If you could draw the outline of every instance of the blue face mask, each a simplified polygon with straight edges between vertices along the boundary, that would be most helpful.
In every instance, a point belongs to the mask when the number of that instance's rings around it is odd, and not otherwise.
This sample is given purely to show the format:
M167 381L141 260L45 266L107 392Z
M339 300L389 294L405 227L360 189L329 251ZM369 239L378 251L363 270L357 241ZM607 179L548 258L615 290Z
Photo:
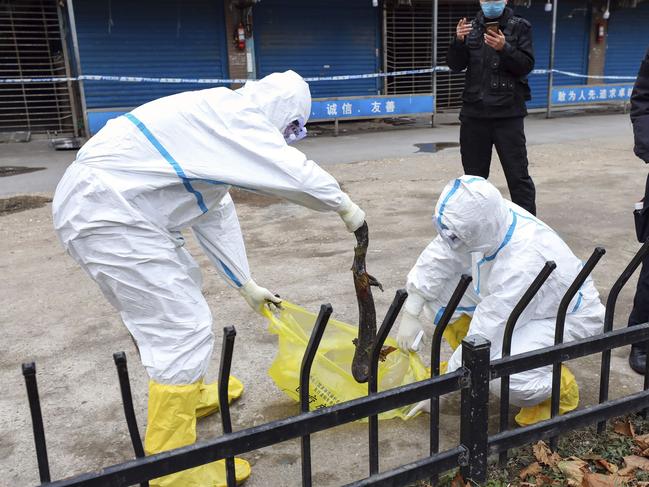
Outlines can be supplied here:
M488 1L481 3L481 7L485 17L489 19L493 19L497 18L501 16L504 10L506 4L505 0L499 0L495 1Z

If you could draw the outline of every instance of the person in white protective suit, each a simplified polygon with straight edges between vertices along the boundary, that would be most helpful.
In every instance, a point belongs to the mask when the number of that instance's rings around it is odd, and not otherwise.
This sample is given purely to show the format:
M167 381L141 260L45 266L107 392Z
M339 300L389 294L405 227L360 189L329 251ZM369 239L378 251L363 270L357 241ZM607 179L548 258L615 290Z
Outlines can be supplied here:
M583 265L556 233L544 223L520 207L504 199L494 186L481 177L463 176L448 183L437 202L433 218L438 235L422 252L407 278L408 296L400 323L397 340L403 350L416 350L426 318L437 324L462 273L471 274L473 281L455 312L456 321L451 323L444 335L454 350L446 369L452 372L461 366L461 340L466 335L479 335L491 341L491 360L501 357L504 329L512 310L543 267L546 261L554 261L557 267L519 318L513 335L511 354L517 354L553 345L556 319L559 303ZM513 375L510 384L510 401L522 409L515 418L522 426L549 418L552 381L551 365ZM565 341L580 339L602 332L604 308L590 276L569 305L565 326ZM561 413L575 408L578 403L578 386L570 371L564 366L562 370ZM429 402L425 401L416 406L411 413L429 408ZM492 381L492 389L498 393L497 381Z
M108 300L116 307L137 344L144 365L150 377L145 451L151 454L194 443L196 436L196 418L217 410L217 385L203 383L213 349L212 314L201 292L200 268L184 247L182 231L190 228L212 263L229 284L237 289L256 312L267 302L280 303L279 299L252 279L239 224L229 189L235 187L263 194L277 196L315 210L338 212L350 233L362 226L366 214L342 191L336 180L302 153L286 144L305 136L305 124L310 113L311 99L307 83L296 73L289 71L246 83L240 90L217 88L181 93L153 101L109 122L84 145L58 185L53 203L54 227L64 247L99 286ZM226 486L223 460L154 480L152 486ZM240 482L250 474L249 464L236 458L237 478ZM242 392L241 383L230 377L234 397Z

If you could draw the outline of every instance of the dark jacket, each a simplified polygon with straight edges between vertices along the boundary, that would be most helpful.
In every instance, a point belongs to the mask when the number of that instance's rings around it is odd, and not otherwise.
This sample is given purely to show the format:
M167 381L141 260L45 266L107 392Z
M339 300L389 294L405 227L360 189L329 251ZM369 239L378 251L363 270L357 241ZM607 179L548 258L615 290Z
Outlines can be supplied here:
M637 77L631 97L631 119L633 126L635 147L634 151L636 155L647 163L649 163L649 50L648 50L642 63ZM648 181L648 191L649 189L649 179Z
M505 47L498 52L484 43L485 25L485 17L481 10L472 22L473 30L461 41L454 37L449 47L447 58L447 64L454 73L466 69L465 85L461 115L488 118L523 116L527 114L525 101L531 99L527 76L534 69L534 56L532 43L531 24L526 20L514 14L510 8L505 8L503 14L497 20L506 39Z

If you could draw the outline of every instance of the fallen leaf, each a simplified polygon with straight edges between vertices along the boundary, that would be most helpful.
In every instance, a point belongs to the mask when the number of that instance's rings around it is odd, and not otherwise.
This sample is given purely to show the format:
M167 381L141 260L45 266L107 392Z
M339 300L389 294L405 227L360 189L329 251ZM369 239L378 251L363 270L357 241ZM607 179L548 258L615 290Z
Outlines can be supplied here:
M458 470L458 472L455 477L452 481L450 487L465 487L470 485L466 482L460 472Z
M548 476L543 474L540 474L535 477L536 483L536 487L544 487L551 486L555 485L555 481Z
M577 487L581 487L584 479L584 468L587 468L587 463L582 460L575 457L570 458L574 460L567 460L561 461L556 465L566 478L568 486Z
M561 458L557 453L553 453L547 445L543 441L539 441L537 444L533 445L533 452L538 462L545 465L552 467L557 465Z
M520 480L524 480L529 476L534 476L540 473L541 471L541 467L539 463L535 462L522 469L519 475Z
M600 458L595 461L599 464L604 468L610 473L615 474L619 470L617 466L617 465L614 464L604 459Z
M649 471L649 459L640 456L634 455L624 457L625 467L618 471L619 475L627 475L633 473L636 469L640 469L645 471Z
M595 473L586 472L584 475L582 487L617 487L624 486L628 482L627 478L616 475L607 475Z
M623 422L618 422L614 424L614 431L619 434L622 435L633 438L635 437L635 432L632 424L628 420Z
M580 456L581 459L587 461L595 461L595 462L603 458L599 455L595 454L591 452Z
M639 448L644 451L645 450L649 449L649 434L644 434L646 435L641 435L634 437L634 441Z

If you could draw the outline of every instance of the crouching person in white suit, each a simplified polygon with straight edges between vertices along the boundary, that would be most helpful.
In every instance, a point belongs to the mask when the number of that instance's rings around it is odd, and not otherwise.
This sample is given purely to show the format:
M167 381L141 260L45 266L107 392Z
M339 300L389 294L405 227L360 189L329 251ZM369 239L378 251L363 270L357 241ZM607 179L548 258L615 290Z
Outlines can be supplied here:
M519 318L513 335L511 355L518 354L553 345L557 313L560 301L582 267L582 263L559 236L544 223L518 206L504 199L494 186L481 177L464 176L448 183L438 200L433 218L438 235L421 254L407 277L408 296L398 331L398 343L403 350L415 350L423 327L422 321L437 323L461 275L470 274L473 280L444 336L454 350L446 369L452 372L461 366L461 340L466 335L480 335L491 342L491 361L501 357L505 325L513 309L548 260L554 261L557 267ZM520 425L527 425L549 418L552 381L551 365L513 375L510 380L510 399L513 404L522 408L515 418ZM564 340L568 341L585 338L602 332L604 308L590 276L569 305L565 326ZM578 386L572 373L564 366L562 370L561 404L560 411L564 413L578 406ZM413 411L428 410L429 402L424 400ZM492 381L492 391L498 392L497 381Z

